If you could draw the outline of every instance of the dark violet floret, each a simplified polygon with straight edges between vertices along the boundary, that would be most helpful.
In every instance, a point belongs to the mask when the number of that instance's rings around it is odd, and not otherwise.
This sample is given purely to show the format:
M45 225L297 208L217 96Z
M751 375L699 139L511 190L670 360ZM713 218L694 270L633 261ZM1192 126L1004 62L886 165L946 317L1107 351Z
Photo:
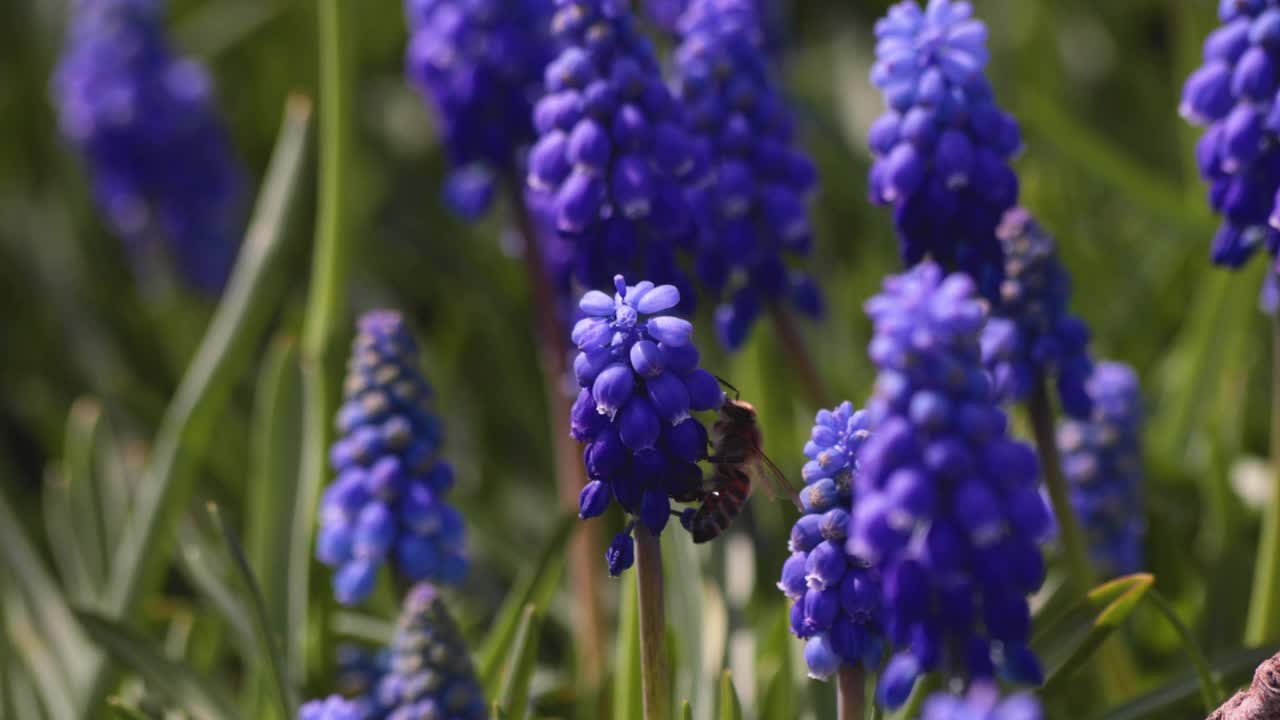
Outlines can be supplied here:
M77 0L73 5L72 18L63 53L53 79L53 93L58 107L61 132L83 155L91 177L94 194L104 218L142 268L153 254L167 255L190 285L210 293L220 290L228 277L237 249L246 183L217 110L210 78L198 62L175 54L165 34L163 5L157 0Z
M336 598L343 604L359 603L371 593L379 570L387 564L402 578L452 583L460 581L467 569L462 518L444 499L453 482L452 468L437 456L441 442L441 425L430 409L431 391L418 366L418 347L400 314L385 310L369 312L360 319L345 383L344 402L337 415L338 437L329 456L337 477L323 494L315 556L335 569L334 584Z
M1278 87L1277 50L1280 45L1280 3L1272 0L1222 1L1219 14L1222 24L1205 38L1202 65L1187 78L1178 111L1188 122L1206 128L1195 149L1201 177L1209 184L1209 204L1223 219L1211 247L1211 258L1216 264L1234 268L1241 266L1262 246L1274 257L1280 247L1280 110L1276 104Z
M390 651L390 670L379 682L376 701L384 714L375 717L390 720L441 718L461 720L480 720L488 717L483 694L467 646L436 588L425 581L412 587L405 598Z
M639 32L624 3L613 0L559 0L551 24L553 37L561 49L544 71L545 94L534 107L533 118L538 139L528 155L528 187L547 198L540 205L554 228L574 244L574 277L587 288L607 285L616 272L635 269L653 280L678 286L688 312L693 299L691 286L677 263L677 250L694 239L692 216L684 190L699 165L694 144L686 134L682 110L664 84L651 44Z
M702 477L697 462L707 456L708 436L703 424L689 413L718 409L724 397L716 379L698 366L698 353L692 342L692 324L665 313L679 304L679 292L674 286L642 282L629 287L620 275L614 279L615 295L593 290L583 296L578 306L585 317L573 328L572 339L580 351L574 361L575 378L582 389L571 413L574 438L585 444L584 459L590 480L580 495L580 516L585 519L601 515L614 500L633 518L611 544L606 554L610 573L615 576L631 565L634 559L631 531L637 520L658 536L671 518L671 500L692 501L700 489Z
M808 256L813 242L806 201L816 182L815 166L796 142L792 120L764 47L764 29L753 0L692 0L680 22L680 45L675 55L675 76L678 97L684 105L691 135L707 165L707 177L689 191L699 229L698 268L701 281L714 292L728 296L716 311L717 334L725 345L734 350L743 343L766 303L790 302L800 311L813 316L821 312L821 300L815 284L803 271L789 267L787 259Z
M975 683L964 697L937 691L924 701L921 720L1043 720L1044 714L1039 702L1034 696L1024 693L1015 694L1002 698L997 687L989 683Z
M405 11L410 34L405 67L410 80L432 104L444 132L444 143L453 164L444 195L452 208L467 217L475 217L488 210L499 176L516 173L517 153L534 141L532 106L540 90L542 70L553 55L548 27L552 4L544 0L405 0Z
M1070 278L1058 260L1052 238L1022 207L1008 211L998 230L1005 254L1005 276L982 337L983 361L993 377L997 394L1004 401L1022 401L1030 395L1038 378L1055 378L1061 406L1067 415L1078 418L1088 417L1090 401L1085 385L1093 367L1088 351L1089 330L1080 319L1069 314Z
M1039 545L1051 531L1051 517L1040 491L1036 453L1007 435L1007 421L981 363L980 338L986 318L985 304L968 275L957 273L945 277L939 266L929 261L885 281L882 292L865 305L876 329L868 351L879 372L867 413L872 432L859 453L848 550L881 572L887 641L900 650L888 663L879 683L879 701L892 708L903 703L920 673L935 671L954 678L985 679L999 671L1012 682L1039 683L1039 666L1029 648L1030 613L1027 599L1044 581L1044 566Z
M833 410L820 410L804 452L808 459L803 471L806 487L800 491L805 514L793 526L789 548L791 555L784 564L778 587L792 602L791 632L806 640L805 655L811 677L826 679L843 664L878 669L884 653L879 572L846 549L857 454L869 435L867 415L846 402Z
M1018 202L1018 179L1008 162L1021 147L1020 131L1014 119L998 107L983 72L988 60L985 24L974 18L971 4L963 0L929 0L924 10L913 0L897 3L876 25L876 58L870 80L883 94L887 110L872 126L868 140L875 159L869 178L871 202L892 206L903 259L910 266L929 256L946 268L967 271L977 282L983 295L995 299L1003 272L1002 249L995 231L1004 213Z
M1068 482L1072 504L1086 534L1094 566L1107 578L1142 570L1142 545L1145 528L1142 492L1143 481L1141 440L1142 406L1137 376L1128 365L1108 362L1099 364L1088 382L1087 388L1093 400L1093 413L1085 420L1066 420L1059 426L1058 439L1064 474Z

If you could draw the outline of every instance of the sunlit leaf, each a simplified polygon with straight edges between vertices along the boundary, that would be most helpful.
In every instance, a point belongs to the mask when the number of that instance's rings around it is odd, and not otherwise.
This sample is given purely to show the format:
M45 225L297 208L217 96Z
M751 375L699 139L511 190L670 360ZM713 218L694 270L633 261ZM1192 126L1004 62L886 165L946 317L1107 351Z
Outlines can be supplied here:
M530 604L525 607L512 645L505 675L499 695L499 705L512 717L521 718L525 717L529 698L529 688L536 660L541 620L535 606Z
M1059 686L1097 649L1110 633L1125 621L1154 582L1154 577L1148 574L1137 574L1115 579L1093 589L1077 604L1033 637L1031 645L1043 664L1046 693Z

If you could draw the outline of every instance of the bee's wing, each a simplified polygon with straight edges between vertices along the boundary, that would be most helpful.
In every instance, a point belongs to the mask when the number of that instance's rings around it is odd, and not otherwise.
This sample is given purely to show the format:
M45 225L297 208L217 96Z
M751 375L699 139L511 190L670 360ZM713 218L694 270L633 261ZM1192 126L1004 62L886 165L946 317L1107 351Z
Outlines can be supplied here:
M749 474L765 488L771 499L776 500L783 497L791 500L798 510L802 510L798 492L785 475L764 453L760 452L747 463Z

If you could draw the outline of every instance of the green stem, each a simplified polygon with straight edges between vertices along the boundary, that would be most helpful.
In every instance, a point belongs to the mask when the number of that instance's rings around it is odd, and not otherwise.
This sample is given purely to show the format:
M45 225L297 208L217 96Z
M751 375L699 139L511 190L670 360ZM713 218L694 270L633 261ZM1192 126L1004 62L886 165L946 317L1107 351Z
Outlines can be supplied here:
M1049 493L1068 570L1067 585L1073 597L1081 597L1094 585L1095 575L1089 562L1082 532L1070 502L1055 437L1053 411L1044 377L1039 375L1027 403L1027 409L1032 426L1037 450L1045 483Z
M782 350L796 375L806 395L806 399L815 407L827 407L831 401L808 345L795 323L794 318L789 309L780 301L769 304L769 313L782 346Z
M866 680L864 672L859 668L842 663L837 675L837 720L863 720L865 713L865 704Z
M1191 631L1164 596L1153 587L1148 589L1144 596L1152 602L1179 635L1200 683L1201 696L1206 712L1211 714L1223 700L1221 689L1206 658L1203 654Z
M669 665L667 655L666 630L661 552L658 538L641 521L635 526L637 590L641 652L641 671L644 720L667 720L671 707L669 691Z
M1255 646L1273 643L1280 638L1280 313L1273 317L1272 396L1271 436L1273 487L1270 502L1264 514L1257 552L1252 592L1245 636L1246 645Z
M317 0L319 92L318 210L308 299L300 350L303 379L303 433L299 483L294 522L307 530L305 541L296 546L290 567L289 600L290 616L300 638L312 637L307 620L310 566L309 535L314 523L315 508L324 479L331 424L337 403L337 376L341 351L340 340L348 330L347 303L348 250L350 242L349 196L351 125L352 48L349 15L351 5L343 0ZM310 653L317 668L328 661L327 653ZM290 657L302 658L310 654L296 647ZM322 646L329 634L319 632ZM295 666L292 671L297 674L303 669Z
M539 333L538 343L549 417L559 499L562 507L571 512L577 512L579 494L587 481L580 445L570 436L571 401L562 388L570 374L568 355L570 345L568 333L557 306L554 288L547 271L539 234L533 223L518 179L508 177L507 188L512 209L525 244L523 257ZM580 669L588 686L593 687L599 683L605 665L604 616L598 592L601 554L597 523L578 523L569 545L569 571L577 613L573 628Z

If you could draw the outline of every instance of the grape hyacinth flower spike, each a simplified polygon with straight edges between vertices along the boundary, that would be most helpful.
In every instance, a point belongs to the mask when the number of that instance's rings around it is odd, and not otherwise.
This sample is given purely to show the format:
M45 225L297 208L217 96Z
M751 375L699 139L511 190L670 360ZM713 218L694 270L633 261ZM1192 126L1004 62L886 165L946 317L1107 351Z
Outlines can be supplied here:
M1005 278L982 336L983 361L993 377L998 397L1007 402L1024 401L1031 393L1037 380L1055 378L1060 403L1065 414L1075 418L1087 418L1092 404L1085 386L1094 367L1088 352L1089 330L1080 319L1069 314L1070 278L1058 260L1052 237L1021 207L1007 212L997 232L1002 243L1005 257Z
M205 292L218 292L226 281L237 251L246 182L216 107L211 80L199 62L175 54L165 34L163 4L157 0L75 0L65 47L52 81L62 134L81 152L90 173L93 193L109 227L119 236L140 270L157 255L169 257L188 284Z
M476 218L489 209L498 179L515 174L519 152L533 142L532 106L540 90L541 72L553 54L548 30L550 3L540 0L405 0L405 12L410 35L406 58L406 74L432 106L443 129L444 143L453 167L445 185L445 199L451 207L465 217Z
M412 587L405 598L390 651L390 670L381 678L377 691L377 703L386 713L387 720L395 720L438 717L460 720L480 720L488 717L482 691L467 646L436 588L429 583L421 582Z
M698 260L699 276L707 287L730 298L716 310L716 330L724 346L739 349L765 305L786 302L811 318L822 314L821 295L809 274L788 266L788 259L802 259L810 254L813 238L805 200L816 184L815 165L797 144L793 124L764 47L764 28L755 8L756 0L692 0L680 23L680 44L675 56L675 80L679 99L686 107L690 131L709 167L709 180L689 191L700 229Z
M1203 64L1187 78L1178 111L1189 123L1206 128L1195 149L1200 174L1209 186L1209 204L1223 219L1211 245L1211 258L1215 264L1238 269L1261 247L1275 257L1280 248L1280 108L1278 102L1277 51L1280 47L1280 6L1273 0L1237 1L1220 2L1221 26L1208 35L1203 46ZM1264 307L1277 297L1273 286L1269 295L1264 294ZM1268 286L1275 282L1273 273L1269 275Z
M333 581L336 598L343 604L359 603L372 592L378 571L389 564L397 575L412 582L427 579L447 583L459 582L467 570L462 518L444 498L454 481L451 466L436 457L441 443L441 425L430 409L431 390L418 367L418 347L400 314L381 309L361 316L345 383L344 402L336 417L340 436L331 449L330 459L337 476L322 496L316 557L336 570Z
M875 158L869 177L871 202L892 207L902 258L910 266L928 256L949 269L970 273L987 299L996 299L1004 269L1001 246L995 231L1004 213L1018 202L1018 179L1008 162L1022 147L1017 122L997 106L984 72L988 59L985 24L974 18L971 4L964 0L929 0L924 10L913 0L897 3L876 25L876 58L870 81L882 92L887 110L871 127L868 142Z
M811 678L826 679L844 664L873 671L879 667L883 656L879 575L863 559L848 553L846 542L857 467L856 456L869 435L868 415L846 402L832 410L819 410L805 453L809 459L802 472L806 487L799 492L804 513L794 524L789 543L791 555L784 564L778 587L792 602L791 631L806 642L805 657Z
M686 276L676 263L677 250L693 241L692 220L684 189L699 167L693 143L685 132L681 109L665 86L651 45L639 32L624 3L614 0L559 0L551 29L562 50L545 70L545 95L536 105L533 116L538 139L528 155L528 187L547 198L546 209L557 231L575 243L575 279L588 288L607 284L615 271L639 266L648 278L680 287L686 313L694 298Z
M1072 504L1086 535L1092 560L1104 578L1139 572L1142 567L1142 545L1145 529L1142 494L1142 455L1141 446L1142 404L1137 374L1125 364L1108 362L1099 364L1088 382L1088 390L1093 400L1093 412L1087 419L1066 421L1058 429L1058 443Z
M360 701L346 699L340 695L332 695L323 700L312 700L302 705L298 710L297 720L370 720L371 712L365 704Z
M965 696L957 696L942 692L934 693L925 700L922 711L921 720L1043 720L1044 714L1039 702L1034 696L1024 693L1015 694L1002 699L996 686L989 683L975 683Z
M865 305L876 329L868 351L879 372L866 412L873 431L860 450L847 551L870 562L882 576L885 626L889 641L899 650L881 676L878 693L882 704L893 708L905 701L918 675L931 670L962 679L990 679L998 672L1007 680L1037 685L1042 680L1039 663L1029 647L1030 613L1027 599L1044 581L1045 569L1039 545L1053 529L1049 510L1040 493L1037 456L1029 447L1008 437L1006 416L996 402L990 379L981 364L980 338L986 318L986 303L978 297L973 280L960 272L945 277L939 265L927 261L908 272L886 279L882 291Z
M637 520L656 536L661 534L671 516L671 500L693 501L703 481L697 462L707 456L708 436L705 426L690 412L718 409L725 398L716 378L698 366L699 354L692 340L692 324L665 313L678 305L681 297L675 286L641 282L629 287L621 275L614 277L615 295L589 290L578 304L585 317L573 328L572 339L579 350L574 362L575 377L581 390L572 410L573 438L586 444L584 458L590 480L580 495L580 516L585 519L601 515L615 499L632 520L610 545L607 555L610 574L616 576L631 565L635 558L631 532Z

